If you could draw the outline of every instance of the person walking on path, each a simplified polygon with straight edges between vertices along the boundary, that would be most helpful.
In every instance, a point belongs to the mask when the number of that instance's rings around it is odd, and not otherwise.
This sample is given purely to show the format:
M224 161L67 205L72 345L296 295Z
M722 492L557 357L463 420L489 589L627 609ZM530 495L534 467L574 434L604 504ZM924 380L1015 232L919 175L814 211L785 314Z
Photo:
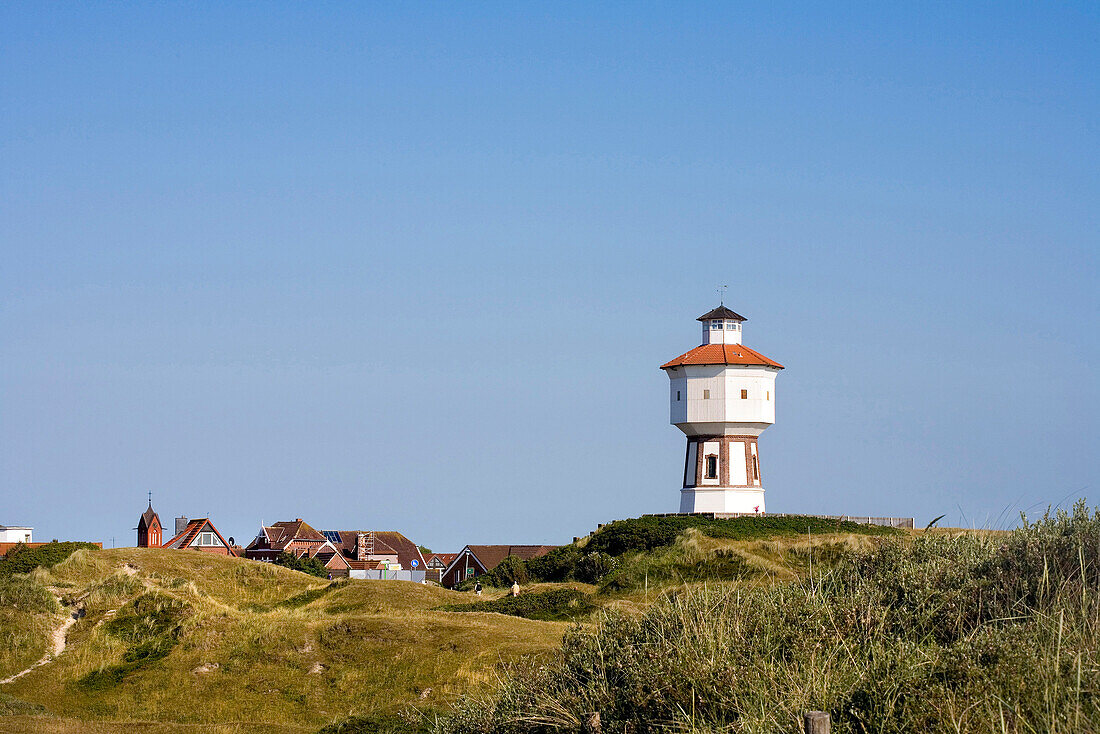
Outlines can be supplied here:
M513 597L518 597L520 591L520 587L517 580L514 580L513 584L511 588L511 593Z

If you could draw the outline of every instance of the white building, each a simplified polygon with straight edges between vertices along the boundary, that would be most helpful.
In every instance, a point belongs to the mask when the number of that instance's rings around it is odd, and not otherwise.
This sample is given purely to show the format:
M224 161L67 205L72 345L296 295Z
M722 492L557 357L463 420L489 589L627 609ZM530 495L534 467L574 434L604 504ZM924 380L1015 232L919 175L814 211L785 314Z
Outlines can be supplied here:
M670 380L670 421L687 435L687 445L679 512L764 513L765 504L757 442L761 433L775 421L775 378L783 366L742 344L742 328L745 318L721 305L697 319L702 323L702 345L662 365Z
M33 527L15 526L6 526L0 525L0 542L5 543L31 543Z

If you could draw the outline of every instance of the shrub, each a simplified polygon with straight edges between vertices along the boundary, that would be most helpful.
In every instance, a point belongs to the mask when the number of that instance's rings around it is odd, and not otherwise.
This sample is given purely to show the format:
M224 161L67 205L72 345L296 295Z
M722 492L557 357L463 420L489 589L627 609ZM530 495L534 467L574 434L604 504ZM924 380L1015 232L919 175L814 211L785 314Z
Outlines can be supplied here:
M315 558L300 558L290 553L283 551L276 560L275 564L294 570L321 578L326 578L330 573L319 559Z
M613 522L598 530L588 541L586 550L603 552L616 557L632 551L647 551L672 545L678 535L690 528L697 528L707 536L735 540L747 540L811 534L844 533L883 536L897 535L899 531L889 527L859 524L848 521L831 520L810 516L768 516L715 519L692 515L663 516L649 516Z
M577 590L569 589L556 589L551 591L523 593L516 597L508 595L496 600L444 606L439 608L444 611L461 612L493 612L526 618L547 621L559 621L572 619L590 614L595 608L589 595Z
M80 549L99 550L95 544L84 542L53 542L32 548L21 543L10 550L5 558L0 561L0 576L9 576L15 573L28 573L40 566L48 568L56 565L67 559L71 554Z

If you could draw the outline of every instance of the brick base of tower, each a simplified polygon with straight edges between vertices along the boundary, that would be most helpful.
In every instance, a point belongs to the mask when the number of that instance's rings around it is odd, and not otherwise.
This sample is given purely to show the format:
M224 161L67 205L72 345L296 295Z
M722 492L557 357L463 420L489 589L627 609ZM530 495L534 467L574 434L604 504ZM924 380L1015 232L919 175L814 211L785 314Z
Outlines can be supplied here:
M681 489L680 514L699 513L720 513L753 514L765 512L764 490L760 487L739 489L695 487Z
M681 491L680 513L707 512L749 514L765 512L764 494L760 474L756 435L748 434L690 436L687 440L683 487Z

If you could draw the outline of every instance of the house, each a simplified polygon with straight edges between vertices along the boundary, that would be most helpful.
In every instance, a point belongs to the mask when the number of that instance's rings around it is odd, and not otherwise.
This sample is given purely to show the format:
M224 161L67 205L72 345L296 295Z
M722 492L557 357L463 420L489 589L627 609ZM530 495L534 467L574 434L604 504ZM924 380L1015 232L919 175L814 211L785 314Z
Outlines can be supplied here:
M425 568L427 572L427 580L439 583L443 572L451 562L453 562L459 553L432 553L425 557Z
M28 544L32 542L33 527L23 526L8 526L0 525L0 543L10 543L14 544L21 543Z
M198 518L188 522L181 531L162 546L169 549L186 550L197 550L209 553L228 556L234 555L231 542L226 541L208 518Z
M525 560L545 555L558 546L551 545L467 545L455 557L440 574L440 584L451 589L462 581L487 572L493 569L510 555Z
M151 498L148 507L141 515L137 527L137 547L150 548L157 548L162 546L162 526L158 515L151 506Z
M347 558L341 552L329 539L299 518L292 521L278 522L270 526L262 526L258 535L244 550L245 558L267 562L275 562L280 554L286 552L298 558L318 558L333 575L347 575L350 565Z
M425 559L418 546L400 532L394 531L341 531L325 530L322 534L337 548L346 559L359 562L370 561L381 561L389 564L386 570L425 570Z

